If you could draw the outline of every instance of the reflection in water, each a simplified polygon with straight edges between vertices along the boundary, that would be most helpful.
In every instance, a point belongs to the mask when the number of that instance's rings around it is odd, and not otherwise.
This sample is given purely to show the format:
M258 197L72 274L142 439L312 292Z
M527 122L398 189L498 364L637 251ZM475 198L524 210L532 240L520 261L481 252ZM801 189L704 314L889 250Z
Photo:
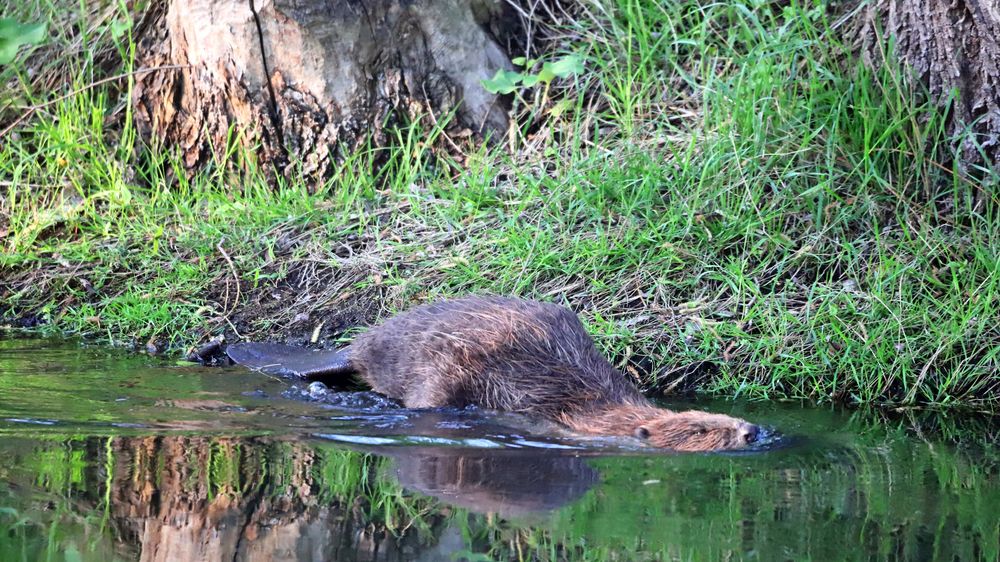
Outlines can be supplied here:
M579 457L551 451L478 450L413 446L378 447L386 456L343 449L331 443L272 439L167 435L46 440L9 436L0 441L0 455L8 461L0 471L0 560L20 559L15 553L30 552L29 560L74 547L84 560L441 560L479 552L494 558L591 559L680 556L689 559L994 559L1000 551L1000 498L996 456L968 459L939 445L884 438L879 446L807 445L757 457L708 455ZM844 537L850 537L855 546L844 552Z
M554 438L548 440L484 412L356 411L352 405L277 399L288 385L245 373L150 364L148 359L91 353L74 348L53 353L0 341L0 560L403 560L495 559L585 560L1000 560L1000 419L930 415L876 416L783 404L711 403L714 409L774 426L799 438L783 448L752 454L700 455L649 454Z
M74 445L90 460L90 479L72 509L85 512L107 510L115 531L104 546L121 558L148 561L204 560L410 560L419 554L434 559L466 546L441 514L422 514L418 521L407 511L420 504L434 505L431 500L405 497L395 481L377 478L379 474L392 474L404 487L475 512L520 515L557 508L583 495L599 476L582 459L539 452L458 450L426 447L396 447L388 464L383 457L296 442L285 442L259 438L220 438L173 436L94 438ZM370 516L373 502L388 510L382 520Z
M316 481L317 452L304 443L272 443L258 439L245 440L175 437L115 438L115 468L113 476L112 511L120 526L126 543L136 544L143 560L302 560L315 559L404 560L420 548L412 532L395 537L385 529L367 526L358 505L325 495ZM482 452L400 446L394 453L392 472L403 486L474 511L517 515L553 509L581 496L599 477L581 458L533 453ZM272 474L258 456L246 452L276 446L285 451L281 474ZM378 458L344 452L364 468ZM210 467L199 475L198 467Z
M299 467L302 455L292 454L291 481L286 488L263 498L260 480L264 467L257 455L243 456L243 450L267 445L266 441L175 437L140 437L113 439L114 467L112 475L111 511L122 532L119 538L141 553L140 559L151 561L185 560L262 559L296 560L309 552L310 539L323 533L324 525L315 525L325 514L319 514Z
M496 513L507 518L554 510L582 497L601 477L583 458L546 452L525 452L434 449L427 451L410 451L410 446L393 455L392 472L396 479L404 488L437 498L448 504L465 508L477 513Z
M573 447L546 439L526 439L512 433L510 423L527 421L521 418L506 416L501 419L506 425L478 410L441 410L416 412L399 410L401 417L395 420L403 425L408 435L399 438L379 437L362 438L339 435L323 435L328 439L352 443L353 449L390 458L388 473L404 488L477 513L493 513L508 517L522 516L557 509L581 497L600 480L600 475L579 454L596 452ZM523 447L527 443L534 447Z

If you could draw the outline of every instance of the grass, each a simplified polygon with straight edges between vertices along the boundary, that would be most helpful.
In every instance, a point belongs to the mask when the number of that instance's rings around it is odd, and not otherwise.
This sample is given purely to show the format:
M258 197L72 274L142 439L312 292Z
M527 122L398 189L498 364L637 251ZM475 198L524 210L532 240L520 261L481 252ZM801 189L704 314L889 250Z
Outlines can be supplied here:
M19 122L0 153L0 297L10 317L36 316L49 331L180 350L221 333L231 339L290 337L333 343L395 311L428 300L476 292L511 294L562 302L579 312L601 348L645 387L668 391L687 389L758 399L797 398L858 403L959 405L996 410L1000 396L996 376L1000 350L1000 276L996 171L953 172L944 110L925 102L897 68L868 69L850 54L823 3L796 1L781 9L767 2L681 3L611 0L591 5L556 49L579 53L587 61L584 75L556 85L548 96L567 110L541 121L549 106L523 108L542 127L518 137L515 153L480 148L460 168L432 151L417 123L399 131L396 147L357 151L323 185L271 180L247 163L237 179L222 166L185 180L168 152L138 148L127 108L127 80L87 88L96 78L130 69L133 46L127 33L114 42L108 28L126 17L112 6L67 18L57 2L4 9L51 14L55 45L3 71L13 109L0 112L5 123L62 92L75 92ZM23 69L50 59L60 43L81 47L53 63L65 81L53 93L40 89Z

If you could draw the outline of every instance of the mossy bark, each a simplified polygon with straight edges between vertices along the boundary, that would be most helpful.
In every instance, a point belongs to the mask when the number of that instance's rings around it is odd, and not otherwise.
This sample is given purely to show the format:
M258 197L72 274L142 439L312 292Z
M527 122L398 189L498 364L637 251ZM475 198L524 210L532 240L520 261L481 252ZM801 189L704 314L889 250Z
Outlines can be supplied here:
M498 135L507 129L507 116L500 99L484 90L479 81L510 65L505 37L513 20L505 1L489 0L160 0L145 18L139 52L140 67L173 67L138 75L133 100L141 133L150 141L177 148L187 169L198 169L236 144L243 144L258 161L282 169L294 163L296 173L324 175L341 154L369 142L378 147L392 142L392 127L420 120L426 128L444 126L451 142L457 137Z

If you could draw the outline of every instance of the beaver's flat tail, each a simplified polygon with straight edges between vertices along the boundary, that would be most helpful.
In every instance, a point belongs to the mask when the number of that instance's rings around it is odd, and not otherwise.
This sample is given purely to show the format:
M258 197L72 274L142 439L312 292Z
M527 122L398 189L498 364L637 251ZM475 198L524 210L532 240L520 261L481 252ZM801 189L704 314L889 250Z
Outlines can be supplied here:
M229 357L236 363L267 374L312 380L329 378L349 374L355 371L349 359L347 350L310 350L305 348L273 343L248 343L231 344L226 350Z

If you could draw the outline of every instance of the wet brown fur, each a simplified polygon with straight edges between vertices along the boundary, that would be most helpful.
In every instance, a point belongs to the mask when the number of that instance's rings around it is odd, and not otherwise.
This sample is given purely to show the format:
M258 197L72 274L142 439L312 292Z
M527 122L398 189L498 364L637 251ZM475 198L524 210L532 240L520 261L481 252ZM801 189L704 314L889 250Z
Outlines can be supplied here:
M401 401L409 408L475 405L491 409L518 412L559 422L576 431L596 435L638 435L654 446L691 451L743 448L757 436L757 428L740 419L697 411L675 412L655 407L619 372L599 352L575 313L558 305L525 300L496 297L471 297L420 306L397 316L357 338L347 350L351 365L374 390Z

